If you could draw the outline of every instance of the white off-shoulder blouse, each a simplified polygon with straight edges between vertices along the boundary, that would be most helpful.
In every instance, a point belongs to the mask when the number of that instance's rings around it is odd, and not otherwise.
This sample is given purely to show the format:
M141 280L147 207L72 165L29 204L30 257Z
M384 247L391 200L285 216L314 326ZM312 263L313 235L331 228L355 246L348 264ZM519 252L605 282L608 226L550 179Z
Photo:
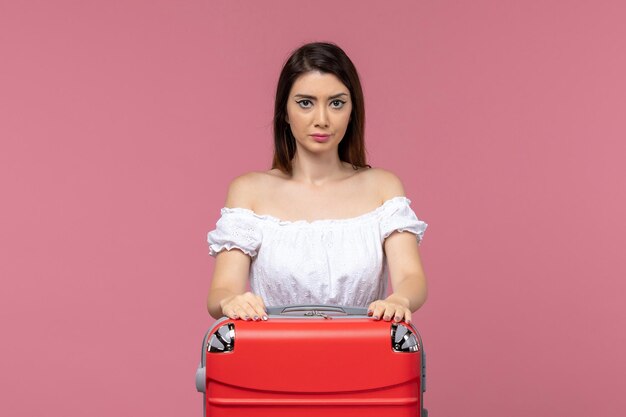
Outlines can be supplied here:
M427 227L426 223L418 219L410 205L410 200L403 196L397 196L386 201L374 210L359 216L345 219L335 219L287 221L268 215L260 215L246 208L223 208L215 229L208 232L209 254L214 257L221 251L236 248L251 256L250 283L252 292L261 296L267 306L299 304L325 304L366 307L374 300L386 298L388 270L383 249L383 241L394 231L407 231L416 235L419 244Z

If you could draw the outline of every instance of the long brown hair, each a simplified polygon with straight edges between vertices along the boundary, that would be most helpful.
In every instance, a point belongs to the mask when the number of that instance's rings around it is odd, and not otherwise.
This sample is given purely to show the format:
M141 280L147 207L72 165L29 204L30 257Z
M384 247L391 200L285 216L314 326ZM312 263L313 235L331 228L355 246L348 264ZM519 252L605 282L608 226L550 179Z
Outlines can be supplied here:
M296 149L296 143L289 125L286 121L286 107L289 93L294 82L301 74L311 71L319 71L323 73L330 73L338 77L349 90L352 102L352 110L349 123L344 136L339 144L338 151L340 160L350 163L354 168L367 166L364 139L365 114L363 93L357 71L352 62L342 49L334 43L322 42L315 42L302 45L291 54L284 65L280 74L276 92L273 124L274 134L274 152L272 168L277 168L288 175L292 173L292 162Z

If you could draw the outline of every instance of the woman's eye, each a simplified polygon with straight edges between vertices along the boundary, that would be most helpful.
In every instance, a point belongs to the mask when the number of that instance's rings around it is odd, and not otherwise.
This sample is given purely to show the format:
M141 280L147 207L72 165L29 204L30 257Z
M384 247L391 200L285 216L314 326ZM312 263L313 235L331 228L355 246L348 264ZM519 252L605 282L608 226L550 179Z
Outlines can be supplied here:
M343 107L343 106L345 103L344 101L340 100L333 100L332 104L333 103L339 103L334 107L337 109Z
M301 100L297 102L300 106L300 107L304 108L308 108L309 106L302 105L305 103L311 103L310 100L304 99L305 100Z

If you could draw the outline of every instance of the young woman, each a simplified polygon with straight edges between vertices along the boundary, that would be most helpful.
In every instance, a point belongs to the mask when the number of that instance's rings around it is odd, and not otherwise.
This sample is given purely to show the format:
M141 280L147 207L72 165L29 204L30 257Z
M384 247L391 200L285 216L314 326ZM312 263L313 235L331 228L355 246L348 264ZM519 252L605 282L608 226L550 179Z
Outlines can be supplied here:
M398 178L388 171L366 165L364 138L364 101L358 74L352 62L339 47L331 43L309 43L294 51L283 67L278 83L274 116L274 158L271 170L245 174L233 180L215 230L208 233L210 255L217 257L207 303L210 315L217 319L225 315L234 319L267 320L265 306L297 304L324 304L369 307L368 314L377 319L411 322L411 316L426 300L427 288L418 248L427 224L417 218ZM385 299L388 273L391 277L393 292ZM248 278L252 292L245 291Z

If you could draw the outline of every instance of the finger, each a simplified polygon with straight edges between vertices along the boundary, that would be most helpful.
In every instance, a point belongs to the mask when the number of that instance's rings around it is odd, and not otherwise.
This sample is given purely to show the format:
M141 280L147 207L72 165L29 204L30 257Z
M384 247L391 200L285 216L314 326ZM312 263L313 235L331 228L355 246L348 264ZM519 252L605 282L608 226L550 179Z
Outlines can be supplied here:
M243 319L246 311L242 309L242 295L237 296L233 297L224 305L223 310L224 313L228 312L230 314L227 314L229 317L237 319Z
M368 306L368 310L367 314L370 316L372 316L374 312L374 310L376 306L377 301L375 301L369 304L371 305Z
M239 316L235 313L234 309L228 309L228 313L226 314L225 315L231 319L237 319L238 317Z
M258 303L264 311L266 310L266 306L264 301L262 297L257 295L257 299Z
M247 304L244 308L246 310L247 314L251 320L260 320L263 314L259 304L259 297L255 294L251 292L246 292L244 295L244 303Z
M246 315L247 317L247 314L245 310L242 306L238 306L235 310L235 312L240 320L247 320Z
M253 310L253 317L252 315L253 320L261 320L263 316L265 313L262 300L259 296L255 295L254 296L253 298L249 303Z
M254 315L254 311L246 301L240 300L240 302L237 306L236 308L236 312L242 320L250 320Z
M383 316L383 320L387 321L391 321L393 318L395 314L396 310L396 306L394 305L388 305L385 309Z
M260 312L260 316L263 320L267 320L267 309L264 302L263 298L259 296L257 296L258 302L258 311Z
M259 303L257 302L254 307L255 313L255 320L262 320L265 315L266 317L266 313L262 303Z
M373 318L377 320L381 319L385 310L385 305L383 302L379 302L375 308L373 314Z
M409 309L406 309L405 316L405 322L408 324L412 323L411 322L412 313L411 312Z
M397 307L393 320L395 321L394 322L398 323L402 321L406 321L407 315L407 313L409 318L410 316L410 310L407 310L409 309L403 307L399 307L398 309Z
M236 316L235 309L230 305L224 305L226 306L222 307L222 315L232 319L236 319L237 318Z
M257 314L254 308L249 304L245 304L243 307L245 314L246 320L254 320L254 316L258 315Z
M256 301L249 303L249 307L251 312L250 316L253 321L263 320L262 319L264 313L262 308Z

